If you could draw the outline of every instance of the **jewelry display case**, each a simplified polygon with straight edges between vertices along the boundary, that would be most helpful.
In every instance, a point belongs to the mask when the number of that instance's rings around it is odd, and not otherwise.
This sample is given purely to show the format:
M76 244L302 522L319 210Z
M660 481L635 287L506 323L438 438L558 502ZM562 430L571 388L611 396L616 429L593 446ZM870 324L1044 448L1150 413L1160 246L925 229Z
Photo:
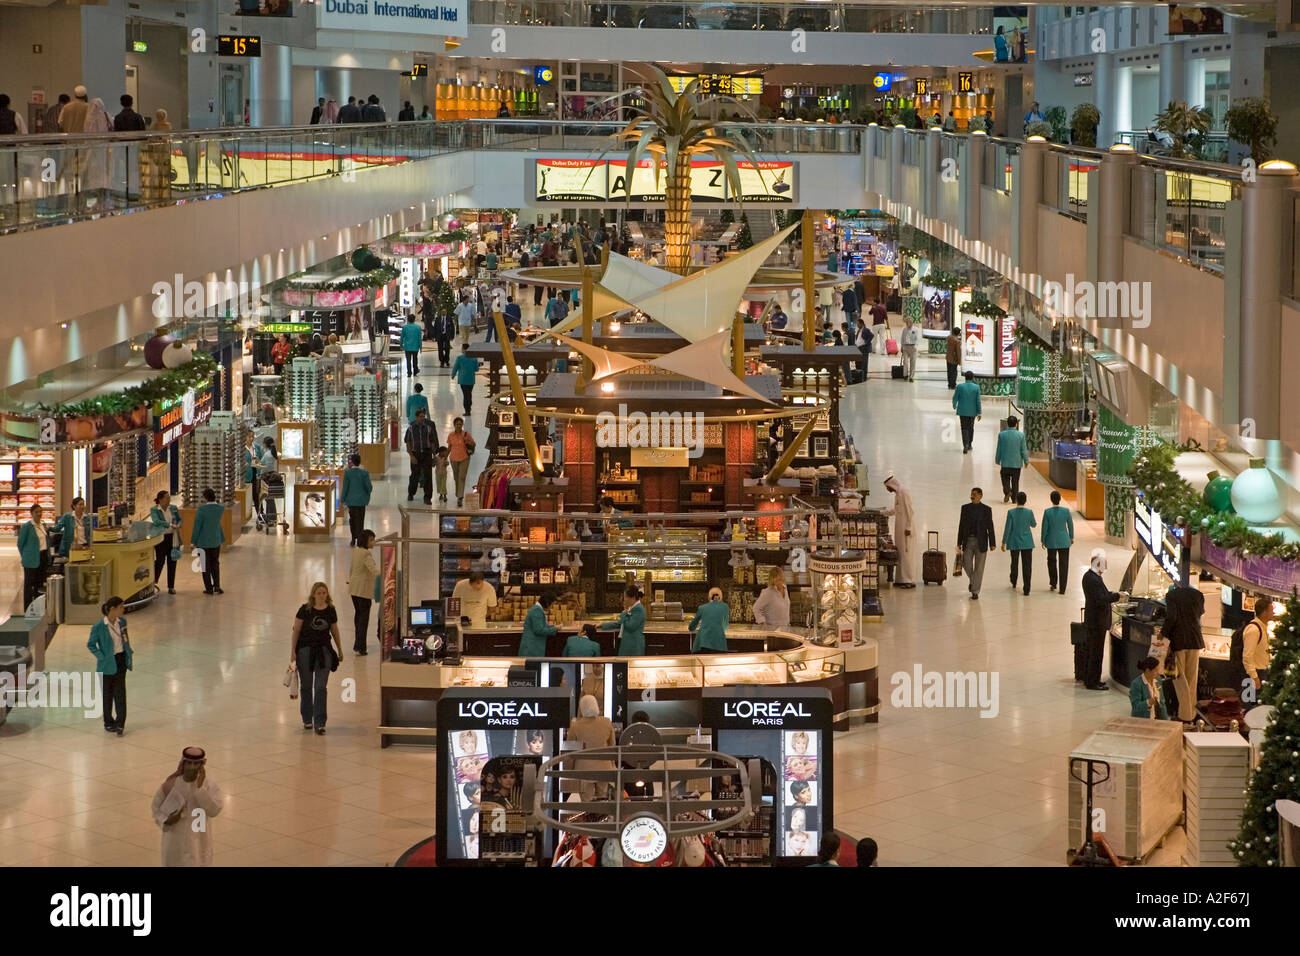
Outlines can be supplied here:
M653 532L657 541L676 546L676 552L654 552L636 549L620 549L618 545L647 543L647 529L611 529L609 541L607 582L622 583L629 573L643 581L648 573L653 584L699 584L707 581L707 553L702 546L707 540L707 533L704 529L671 528Z

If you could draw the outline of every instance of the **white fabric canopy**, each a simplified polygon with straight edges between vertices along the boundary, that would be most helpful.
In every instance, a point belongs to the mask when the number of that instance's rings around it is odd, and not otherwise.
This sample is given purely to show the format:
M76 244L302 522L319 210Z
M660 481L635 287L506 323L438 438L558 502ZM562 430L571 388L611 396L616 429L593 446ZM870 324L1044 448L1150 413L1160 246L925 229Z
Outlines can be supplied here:
M660 323L691 342L698 343L710 337L729 330L745 290L760 266L795 227L791 226L735 256L634 299L634 304Z
M672 372L759 400L767 404L773 404L770 400L759 393L734 374L729 363L731 333L730 328L699 342L684 347L668 354L644 363L668 372Z

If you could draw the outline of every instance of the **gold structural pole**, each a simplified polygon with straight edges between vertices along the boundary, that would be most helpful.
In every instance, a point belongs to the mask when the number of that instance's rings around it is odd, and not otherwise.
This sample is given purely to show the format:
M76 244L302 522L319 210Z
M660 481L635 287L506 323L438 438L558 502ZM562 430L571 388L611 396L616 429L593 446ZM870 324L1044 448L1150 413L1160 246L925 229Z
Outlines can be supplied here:
M763 483L767 485L773 484L783 475L794 459L798 450L810 435L816 424L818 416L814 413L800 430L789 446L785 450L774 466L763 479Z
M582 341L591 345L594 335L594 306L593 302L594 288L593 276L589 267L584 266L582 273L582 300L581 304L582 314ZM581 360L581 364L575 388L575 393L582 394L594 375L594 362L584 355Z
M513 348L509 340L501 311L493 311L493 318L497 336L502 349L504 363L507 371L510 389L520 427L523 433L526 450L534 480L541 479L542 467L531 415L519 377L513 353Z
M814 351L816 344L816 303L814 287L815 275L815 226L814 211L808 208L803 214L801 226L802 246L802 290L804 301L803 318L803 347L806 352Z

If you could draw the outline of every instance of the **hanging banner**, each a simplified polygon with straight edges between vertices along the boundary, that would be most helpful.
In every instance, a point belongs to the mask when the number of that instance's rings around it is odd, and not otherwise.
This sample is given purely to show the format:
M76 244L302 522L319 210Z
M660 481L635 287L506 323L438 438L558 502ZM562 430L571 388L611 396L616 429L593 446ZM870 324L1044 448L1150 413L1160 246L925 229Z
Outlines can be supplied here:
M1097 428L1097 480L1103 484L1124 485L1132 484L1127 472L1138 451L1138 429L1125 423L1103 404L1099 409Z
M1016 404L1023 409L1038 409L1046 406L1046 395L1045 378L1047 371L1047 355L1042 349L1023 344L1020 349L1016 388Z
M625 163L611 160L608 165L608 187L607 194L610 199L626 199L632 202L666 202L666 190L667 178L666 165L663 161L649 160L641 160L634 166L629 190ZM658 166L658 176L656 180L656 162Z
M323 0L315 5L318 12L317 27L323 30L362 31L383 33L465 37L468 33L468 0L395 0L391 3L380 0Z
M539 202L602 202L608 200L606 172L607 162L603 160L569 159L554 158L535 160L535 200Z
M792 203L793 199L793 185L794 165L792 161L760 161L757 165L746 162L737 162L741 189L740 202Z
M725 202L728 194L724 165L714 161L693 161L691 165L691 190L693 202Z
M1001 377L1014 377L1017 371L1019 346L1015 334L1017 320L1011 316L1004 316L998 322L999 334L998 343L997 374Z

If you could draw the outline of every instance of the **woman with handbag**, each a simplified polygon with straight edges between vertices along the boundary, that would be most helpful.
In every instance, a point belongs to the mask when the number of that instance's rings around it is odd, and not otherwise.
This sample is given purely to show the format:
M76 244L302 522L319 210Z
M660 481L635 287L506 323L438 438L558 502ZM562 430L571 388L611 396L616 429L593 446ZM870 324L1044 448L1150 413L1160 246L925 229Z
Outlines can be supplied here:
M313 730L318 736L326 733L327 705L327 685L329 674L337 668L343 657L337 614L327 584L317 581L312 587L308 601L299 608L293 627L291 643L291 664L296 665L300 678L300 711L304 730ZM330 647L331 638L337 650Z
M453 472L458 507L463 507L466 484L470 460L475 451L476 445L472 435L464 429L464 419L458 416L453 419L453 431L447 435L446 446L449 451L449 458Z
M164 564L167 568L167 585L169 594L175 594L175 580L177 563L181 555L180 540L181 517L177 508L171 504L171 497L169 491L163 490L157 493L154 506L150 509L151 533L163 535L155 548L154 573L154 584L158 583Z
M123 735L126 716L126 673L133 667L133 656L127 635L123 600L115 595L101 606L103 618L92 626L87 646L96 658L96 669L102 678L103 721L106 732Z

